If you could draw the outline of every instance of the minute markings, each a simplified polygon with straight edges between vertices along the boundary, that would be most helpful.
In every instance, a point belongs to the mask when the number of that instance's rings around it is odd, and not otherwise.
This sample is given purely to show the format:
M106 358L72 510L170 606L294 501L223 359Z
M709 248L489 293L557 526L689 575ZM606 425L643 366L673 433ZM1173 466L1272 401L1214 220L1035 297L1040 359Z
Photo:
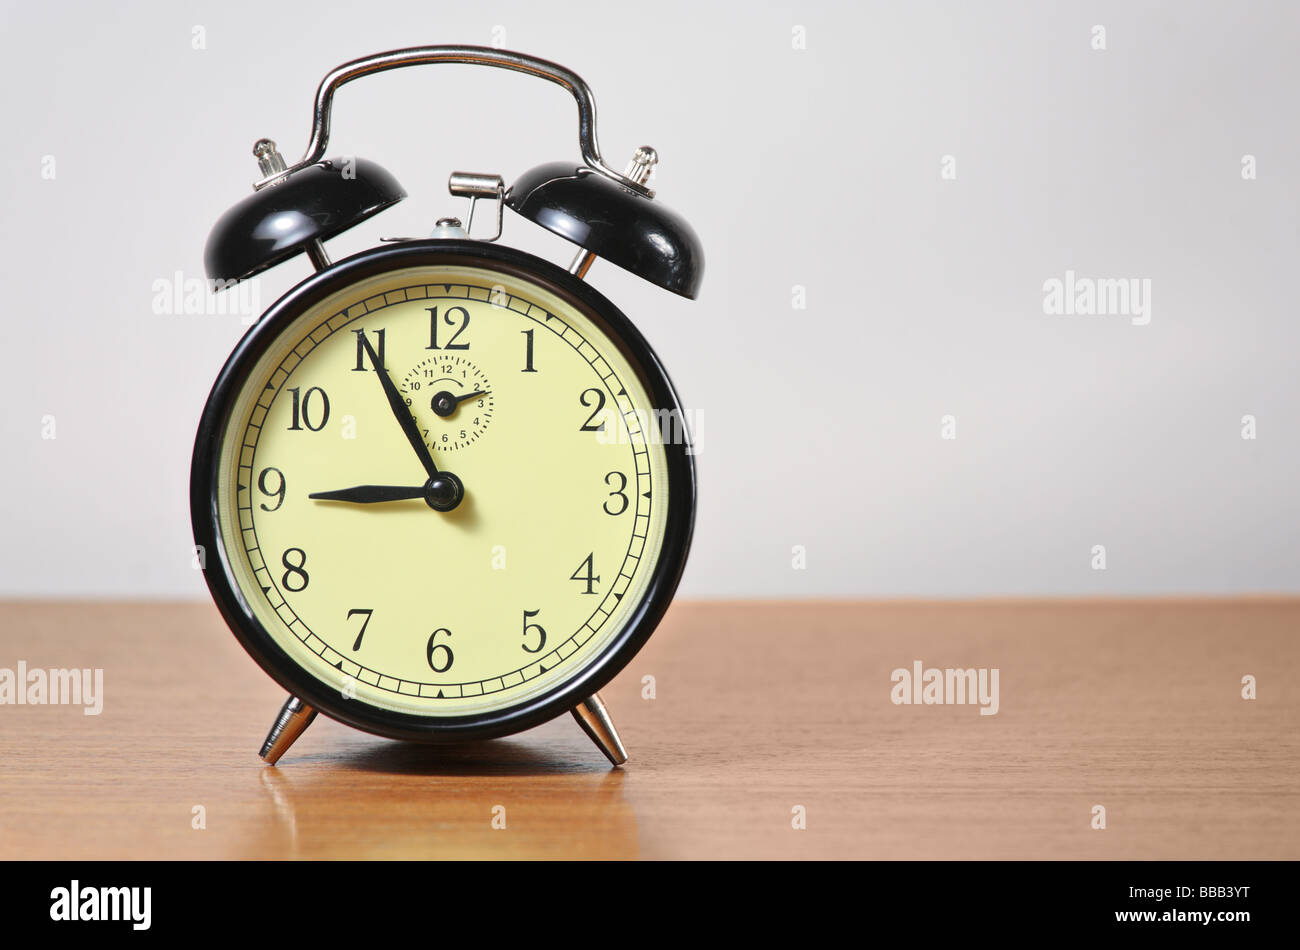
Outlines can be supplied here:
M546 326L563 339L591 366L608 392L622 396L627 396L626 388L620 386L617 373L601 374L601 368L597 368L596 364L600 357L600 351L590 344L576 328L564 322L560 317L532 304L522 302L524 310L514 305L516 301L512 298L508 309L527 318L537 324ZM560 653L561 642L554 650L548 651L545 656L535 659L532 664L520 667L513 671L479 681L466 681L465 686L481 686L483 695L514 687L542 673L553 669L576 651L572 651L567 654ZM449 684L427 684L401 678L375 670L369 670L358 665L357 669L358 673L364 674L364 681L371 685L388 692L400 693L402 688L419 687L418 695L433 698L425 691L425 687L437 687L440 697L445 691L465 695L458 686ZM586 643L595 635L611 615L605 608L616 609L627 590L627 585L620 583L621 591L609 591L587 622L578 627L564 642ZM306 358L316 346L328 339L329 335L342 327L328 328L326 335L320 339L309 339L313 334L304 334L298 345L308 344L305 353L295 351L286 356L280 367L270 375L273 380L283 372L284 377L280 381L281 385L293 375L283 369L285 363L292 362L295 366ZM637 541L644 541L643 536L634 531L628 549L624 556L624 563L630 567L632 574L622 569L618 576L623 579L630 580L637 569L640 559L630 554ZM372 308L377 310L404 302L393 298L422 287L405 287L389 291L385 295L372 299L376 303L382 302L382 306ZM293 633L301 640L307 641L313 638L309 628L294 613L288 603L284 602L284 612L295 620ZM247 438L244 443L248 448L255 449L261 434L260 426L250 425L246 429ZM309 644L310 648L320 656L335 652L317 636L316 640L319 645ZM646 453L646 448L636 445L643 437L639 432L635 433L629 431L629 435L638 437L633 440L633 451L637 457L643 457ZM402 492L413 493L417 490L415 486L354 486L354 488L396 488ZM541 646L535 641L541 638L535 628L529 631L529 646ZM319 407L313 404L312 424L323 426L324 421L318 418L316 411ZM273 505L277 503L276 492L269 497L263 494L263 498L258 500ZM457 299L467 302L480 299L472 296L467 286L465 296ZM250 517L249 505L237 500L238 508L249 512ZM277 390L277 385L273 382L268 382L265 387L270 390ZM256 528L251 524L248 532L256 539ZM322 492L313 494L326 495L349 490L341 489L334 492ZM453 331L465 329L464 325L447 327ZM648 478L649 472L638 472L642 479ZM248 471L250 466L240 465L241 472ZM268 483L267 488L278 488L278 482L274 484ZM559 328L548 326L553 322L559 322ZM587 406L585 415L589 415L593 406ZM585 581L585 577L580 576L572 580ZM531 315L526 310L533 310L538 316ZM516 680L505 686L504 680ZM254 494L246 490L245 498ZM246 550L256 550L256 545L249 549L246 544ZM381 681L395 685L380 685ZM374 350L374 347L367 346L365 350ZM297 478L301 486L301 472ZM530 669L534 671L530 676L526 671ZM295 473L290 471L291 481ZM341 317L346 310L337 314ZM577 337L579 342L575 342L573 337ZM269 399L274 400L274 392ZM406 299L415 300L415 296ZM384 357L380 357L381 366ZM370 682L372 676L376 682Z

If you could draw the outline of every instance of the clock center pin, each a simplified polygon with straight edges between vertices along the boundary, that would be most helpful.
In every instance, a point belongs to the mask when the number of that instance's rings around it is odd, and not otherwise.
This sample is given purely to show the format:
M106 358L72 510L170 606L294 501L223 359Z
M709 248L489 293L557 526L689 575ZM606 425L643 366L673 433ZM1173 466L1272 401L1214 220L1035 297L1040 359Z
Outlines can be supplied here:
M436 511L445 512L455 509L464 498L464 486L460 479L452 473L442 470L438 475L430 478L424 487L425 494L424 499L427 505Z

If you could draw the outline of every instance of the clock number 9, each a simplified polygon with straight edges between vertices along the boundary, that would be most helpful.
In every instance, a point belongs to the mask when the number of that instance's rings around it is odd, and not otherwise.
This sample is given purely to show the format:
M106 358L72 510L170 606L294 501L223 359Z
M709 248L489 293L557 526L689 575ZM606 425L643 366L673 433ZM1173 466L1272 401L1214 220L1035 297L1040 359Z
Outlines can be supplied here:
M531 653L539 653L544 649L547 635L545 629L539 624L529 623L529 618L540 614L540 610L531 611L523 610L523 635L525 639L529 636L529 630L535 630L539 636L536 648L530 648L527 643L522 644L523 651Z
M309 583L309 576L304 568L307 556L304 550L300 548L288 548L282 555L282 564L286 569L281 580L282 586L288 591L297 593L306 589ZM290 555L297 553L297 564L290 562Z
M277 500L275 507L270 507L265 503L261 503L259 507L264 511L271 512L278 510L282 505L286 492L286 481L282 472L275 467L267 467L262 470L258 478L258 487L261 492L268 497L276 496ZM273 472L278 480L278 487L274 489L267 488L267 475Z
M444 673L450 669L454 661L453 652L447 643L434 643L439 634L445 634L449 637L453 634L447 628L439 628L432 633L428 640L426 653L428 665L435 673ZM439 650L443 651L445 662L442 666L435 663L434 654Z
M611 479L616 477L619 481L618 487L608 495L610 499L618 498L621 502L616 509L611 509L609 500L604 501L603 510L611 516L619 516L629 508L629 499L625 492L628 482L627 476L617 471L612 471L606 474L604 481L606 485L611 485Z

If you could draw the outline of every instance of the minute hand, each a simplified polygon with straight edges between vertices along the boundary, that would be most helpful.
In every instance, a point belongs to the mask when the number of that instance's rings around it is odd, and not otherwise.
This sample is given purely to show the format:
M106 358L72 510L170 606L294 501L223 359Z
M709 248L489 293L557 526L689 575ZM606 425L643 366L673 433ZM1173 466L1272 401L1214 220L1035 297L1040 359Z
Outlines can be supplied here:
M422 438L415 420L404 403L400 394L384 368L379 357L364 333L358 333L358 340L365 351L379 379L393 414L398 422L429 477L434 479L439 473L431 454Z

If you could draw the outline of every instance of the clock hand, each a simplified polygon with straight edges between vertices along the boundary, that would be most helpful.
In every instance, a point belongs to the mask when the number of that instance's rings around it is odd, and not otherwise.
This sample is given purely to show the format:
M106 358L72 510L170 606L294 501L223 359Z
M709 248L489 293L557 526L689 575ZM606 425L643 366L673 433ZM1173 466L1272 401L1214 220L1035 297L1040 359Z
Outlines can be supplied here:
M363 485L337 490L312 493L308 495L309 499L364 504L371 504L412 499L423 499L428 506L435 510L445 512L456 508L464 498L464 488L459 478L451 472L444 471L432 477L421 487L373 485Z
M364 333L358 333L358 340L365 351L380 381L391 410L428 475L431 479L437 477L439 473L431 453L422 438L414 418L405 405L399 392L383 367L380 359Z
M312 493L307 496L311 499L367 504L410 499L423 499L426 494L426 486L414 487L374 485L362 485L338 490Z
M457 406L463 402L486 394L490 391L479 390L462 395L456 396L448 391L441 391L433 396L431 402L431 408L438 416L447 417L453 414Z
M406 406L399 392L384 368L381 360L364 332L358 332L358 341L366 353L379 379L392 412L429 477L422 489L424 499L429 506L438 511L449 511L458 506L464 497L464 486L458 477L449 472L439 472L428 447L423 440L415 419Z

